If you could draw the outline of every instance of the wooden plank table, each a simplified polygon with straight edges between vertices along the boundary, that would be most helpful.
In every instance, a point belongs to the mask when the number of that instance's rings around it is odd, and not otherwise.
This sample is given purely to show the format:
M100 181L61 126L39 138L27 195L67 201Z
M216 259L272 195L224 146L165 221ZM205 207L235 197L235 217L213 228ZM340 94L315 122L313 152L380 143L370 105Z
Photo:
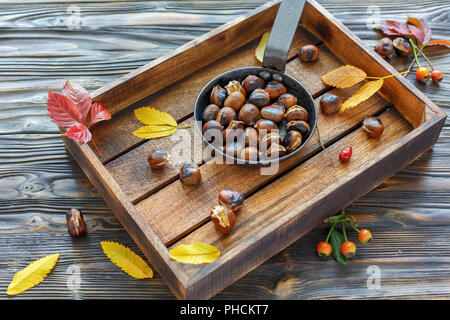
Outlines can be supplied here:
M111 263L101 250L100 241L111 240L120 242L141 253L65 149L56 126L51 123L45 111L46 88L59 90L66 77L92 91L216 27L260 5L266 1L177 1L155 2L146 1L108 2L30 1L0 3L0 158L0 299L9 299L5 292L14 273L32 261L45 255L59 252L61 256L57 266L43 283L12 299L56 298L78 299L101 298L120 298L175 299L168 287L157 273L153 279L139 280L131 278ZM322 225L217 295L215 299L301 299L334 298L354 299L373 298L450 298L450 128L448 119L439 139L433 149L349 207L347 211L354 214L360 224L372 230L375 240L369 246L358 246L358 254L347 266L319 258L315 252L315 245L325 238L329 226ZM350 1L324 0L319 2L371 47L380 36L366 27L379 12L381 19L405 20L407 14L425 18L433 30L434 38L450 39L450 24L447 18L450 6L447 1L389 0L371 0L358 5ZM450 55L447 50L432 50L429 56L446 77L440 85L418 83L412 74L408 78L446 112L450 111L449 96ZM66 230L64 213L72 206L83 210L89 235L72 240ZM380 288L367 288L367 282L372 270L380 270L381 279ZM400 71L406 68L411 60L394 58L391 62ZM70 281L76 273L81 277L79 286Z

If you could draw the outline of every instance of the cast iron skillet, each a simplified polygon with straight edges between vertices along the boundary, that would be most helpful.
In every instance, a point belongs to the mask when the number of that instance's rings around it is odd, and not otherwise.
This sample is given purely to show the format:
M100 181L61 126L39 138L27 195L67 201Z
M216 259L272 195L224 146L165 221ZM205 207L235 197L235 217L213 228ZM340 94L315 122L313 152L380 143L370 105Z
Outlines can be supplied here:
M282 161L300 152L309 140L315 131L317 119L317 114L312 96L308 91L299 81L284 73L287 56L305 4L305 0L283 0L280 5L265 51L262 67L246 67L231 70L221 74L209 82L200 92L195 103L194 114L195 125L202 136L204 141L213 147L215 151L227 159L227 163L268 165L275 161ZM298 104L307 110L309 118L310 132L306 137L303 137L302 145L294 151L276 159L252 161L246 161L238 159L224 153L219 149L210 144L203 135L202 130L202 113L206 106L210 104L209 100L211 91L214 86L218 84L223 87L231 80L238 80L240 83L248 74L256 75L265 69L272 74L280 74L283 78L283 82L288 92L296 96L298 100ZM280 127L280 135L283 137L285 133Z

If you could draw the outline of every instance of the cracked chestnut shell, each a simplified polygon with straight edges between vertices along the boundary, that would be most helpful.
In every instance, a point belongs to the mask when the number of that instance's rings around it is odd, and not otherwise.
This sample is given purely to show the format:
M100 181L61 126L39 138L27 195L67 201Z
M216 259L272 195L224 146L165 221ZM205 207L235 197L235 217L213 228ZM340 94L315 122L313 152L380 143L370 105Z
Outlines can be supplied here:
M259 108L261 108L270 104L270 95L263 89L257 88L250 94L248 102L258 107Z
M287 128L286 126L287 131L295 130L301 133L303 137L305 137L309 134L310 130L310 127L308 123L304 121L300 120L294 120L287 123Z
M413 51L413 50L409 42L409 41L402 37L398 37L393 40L393 45L395 49L396 52L401 56L409 56Z
M216 106L222 107L227 97L227 91L219 85L215 85L217 86L214 86L211 92L210 99L210 103L213 104L218 105Z
M72 237L77 237L86 233L87 231L86 225L84 221L83 216L80 210L72 208L73 209L69 209L66 215L66 220L68 232Z
M283 106L286 110L295 105L297 105L298 101L298 100L294 95L289 93L285 93L280 96L277 101L276 104Z
M287 152L290 153L294 151L301 145L302 141L302 136L300 132L293 130L288 132L287 132L283 140L283 144L286 149Z
M232 120L227 128L224 130L223 135L223 141L226 143L233 141L236 141L241 140L244 133L244 122L242 121L236 120Z
M231 189L225 189L221 191L220 190L218 197L218 203L228 208L233 211L235 211L239 210L242 206L244 201L244 197L243 194L238 191Z
M264 80L257 76L253 75L248 75L242 82L242 86L247 94L249 94L254 90L258 88L264 88L266 83Z
M285 86L281 83L277 81L273 80L268 83L267 84L264 90L268 93L271 100L275 100L279 98L282 94L287 93L287 90Z
M371 138L377 138L381 136L384 130L384 126L380 119L376 117L369 117L364 119L362 127L367 133Z
M282 138L279 133L275 132L270 132L262 137L260 143L260 148L267 150L273 144L281 144L282 142Z
M180 181L185 185L195 185L201 182L201 175L200 170L197 164L193 163L184 163L180 170Z
M287 121L289 122L293 120L297 120L308 121L308 114L307 110L300 106L296 105L294 105L287 110L285 116Z
M244 144L240 141L235 141L228 143L224 146L223 151L223 153L231 157L237 158L238 157L239 157L244 148Z
M269 159L273 159L285 156L286 154L286 150L284 146L274 143L273 143L266 151L264 154L265 158Z
M256 147L258 146L258 140L259 136L257 130L253 128L249 127L246 127L244 131L243 139L245 147L251 146Z
M229 94L224 103L224 107L232 108L235 112L238 112L245 103L245 95L241 93L243 92L237 91L235 91L230 94Z
M160 149L156 149L156 150L150 152L147 157L148 162L152 169L159 169L164 167L170 160L170 155L165 151Z
M233 108L229 107L224 107L220 109L217 115L216 121L220 123L224 128L228 127L229 123L233 120L235 120L237 119L237 115L235 110Z
M240 154L240 158L243 160L252 161L256 161L258 160L259 152L257 148L252 146L250 146L245 148L244 148Z
M222 205L216 205L210 212L210 216L211 220L214 224L217 230L225 234L230 233L235 224L235 215L233 211L226 207Z
M271 120L276 123L277 123L281 122L284 118L285 114L284 107L276 104L272 104L261 109L261 117L264 119Z
M248 126L254 126L258 120L262 119L261 118L260 109L259 111L258 107L250 103L246 103L240 110L238 116L238 120L242 121Z

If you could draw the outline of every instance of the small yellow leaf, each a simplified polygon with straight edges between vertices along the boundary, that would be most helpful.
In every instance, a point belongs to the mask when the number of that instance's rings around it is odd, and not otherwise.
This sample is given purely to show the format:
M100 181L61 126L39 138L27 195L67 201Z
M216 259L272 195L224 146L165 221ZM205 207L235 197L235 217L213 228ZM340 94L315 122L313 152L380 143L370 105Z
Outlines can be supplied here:
M144 126L133 132L134 135L141 139L150 139L168 136L174 133L177 129L177 127L168 126L162 125L161 126L155 125L146 125L148 126Z
M255 51L255 56L258 61L262 63L263 61L265 49L270 35L270 32L265 32L261 38L261 39Z
M14 276L6 291L7 295L16 295L25 291L35 286L44 280L44 279L53 268L55 265L59 257L59 254L54 254L52 255L48 255L30 264L25 268L17 272Z
M362 81L367 77L366 73L362 70L358 68L351 65L346 65L341 67L340 67L331 71L326 74L321 78L323 82L327 85L339 88L346 88L351 87L356 84Z
M160 111L154 108L150 107L142 107L135 110L135 117L139 120L144 124L149 125L166 125L176 127L177 123L175 119L170 115L166 112Z
M133 277L138 279L153 278L153 272L152 270L143 259L127 247L123 245L116 242L108 241L102 241L101 244L103 250L110 260L119 267L126 273Z
M368 99L374 94L382 87L383 83L383 79L378 79L380 80L370 81L365 84L360 88L350 97L343 103L340 109L340 113L341 113L346 110L352 108L362 102Z
M220 251L215 247L211 245L199 242L191 244L185 245L179 245L169 250L169 255L171 258L180 262L194 264L199 264L210 263L220 257Z

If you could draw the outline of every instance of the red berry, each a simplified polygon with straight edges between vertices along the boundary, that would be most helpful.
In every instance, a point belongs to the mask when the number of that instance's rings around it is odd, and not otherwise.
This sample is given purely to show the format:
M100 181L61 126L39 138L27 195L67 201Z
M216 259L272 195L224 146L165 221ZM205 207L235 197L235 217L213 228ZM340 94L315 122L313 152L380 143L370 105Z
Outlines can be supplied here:
M371 241L372 240L372 236L371 232L367 229L361 229L358 235L359 241L364 244Z
M340 161L345 162L349 161L352 155L352 148L350 147L346 147L340 152L339 157Z
M416 71L416 76L417 80L418 80L425 83L426 82L430 79L430 71L426 67L420 66Z
M322 257L327 257L331 254L332 250L332 246L327 242L324 241L320 242L319 242L316 248L318 255Z
M347 242L343 242L341 246L341 253L348 258L350 258L354 256L356 252L356 246L353 242L349 241L345 241Z
M436 83L440 82L443 78L443 74L442 72L438 70L434 70L431 74L432 81L435 83Z

